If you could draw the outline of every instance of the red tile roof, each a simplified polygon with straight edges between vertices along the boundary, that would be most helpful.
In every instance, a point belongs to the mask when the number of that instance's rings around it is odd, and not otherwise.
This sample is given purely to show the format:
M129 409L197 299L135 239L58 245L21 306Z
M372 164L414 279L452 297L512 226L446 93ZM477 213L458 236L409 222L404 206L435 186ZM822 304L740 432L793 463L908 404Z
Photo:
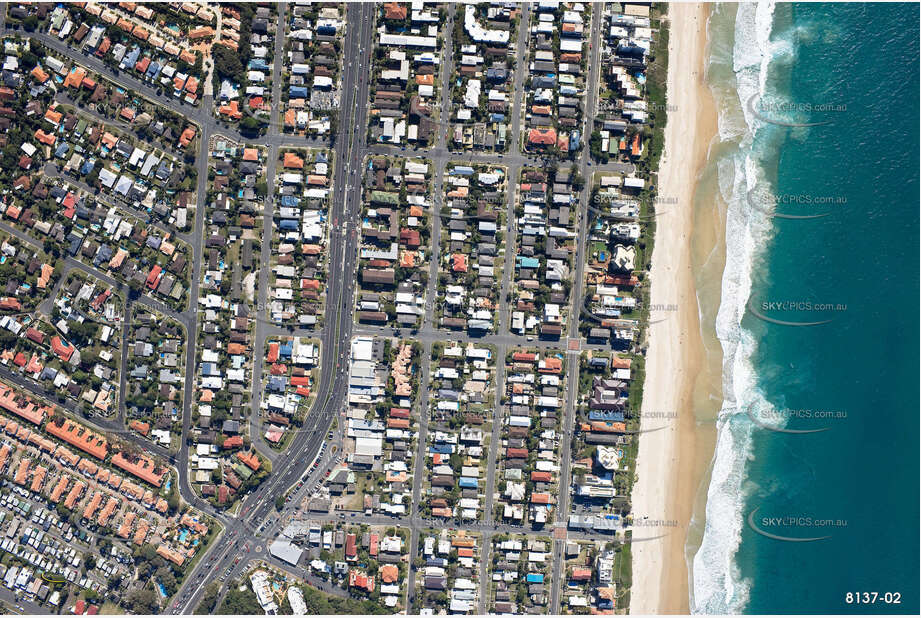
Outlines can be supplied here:
M550 128L544 129L532 128L529 132L529 142L533 144L542 145L554 145L557 141L557 135L555 129Z
M68 362L72 355L75 349L73 346L66 342L56 335L51 340L51 346L54 353L64 362Z
M105 459L108 453L108 445L105 438L82 425L68 419L62 419L62 422L52 421L45 426L45 431L67 443L99 459Z
M114 455L111 461L113 465L157 487L161 486L165 471L155 472L155 463L147 457L142 455L137 457L137 460L133 462L128 460L120 451Z

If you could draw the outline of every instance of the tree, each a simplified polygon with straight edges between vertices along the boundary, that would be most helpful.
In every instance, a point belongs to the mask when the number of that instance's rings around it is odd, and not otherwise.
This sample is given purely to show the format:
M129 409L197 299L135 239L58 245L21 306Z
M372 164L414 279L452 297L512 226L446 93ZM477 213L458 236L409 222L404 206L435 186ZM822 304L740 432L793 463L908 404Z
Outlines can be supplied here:
M285 497L283 494L279 494L275 500L275 510L280 511L284 508L285 502Z
M31 70L38 64L39 60L37 56L29 51L27 51L21 55L20 59L20 63L25 70Z
M193 613L197 615L209 615L213 612L218 596L220 589L218 582L211 582L205 589L203 597L200 603Z
M135 614L156 614L159 610L156 594L152 588L144 588L142 589L136 589L128 593L125 600L126 606Z
M241 130L245 131L250 133L259 131L261 127L261 123L255 118L251 116L245 116L240 123Z
M165 566L158 569L155 574L157 581L167 590L168 594L172 594L176 591L177 583L171 568L167 566Z
M59 502L56 506L56 510L58 515L60 519L65 520L68 518L71 512L66 506L64 506L63 502Z
M222 45L215 45L212 50L212 54L215 64L215 68L220 78L231 78L238 82L244 70L239 54L228 48Z
M157 557L156 550L157 549L148 543L141 548L140 552L140 556L144 561L149 562L153 561Z
M133 296L138 296L142 291L142 284L133 278L128 282L128 284Z
M175 513L178 509L180 504L180 497L177 488L178 483L173 483L170 493L167 499L168 506L171 513Z
M261 615L265 613L259 604L254 592L248 587L241 591L236 586L232 586L229 590L222 603L218 612L219 614L250 615Z

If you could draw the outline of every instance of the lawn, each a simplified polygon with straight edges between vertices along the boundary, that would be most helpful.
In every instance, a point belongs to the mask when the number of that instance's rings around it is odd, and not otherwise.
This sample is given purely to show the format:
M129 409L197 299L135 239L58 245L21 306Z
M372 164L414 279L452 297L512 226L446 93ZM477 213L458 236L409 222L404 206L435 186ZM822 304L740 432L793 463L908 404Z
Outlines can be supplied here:
M101 606L99 614L103 615L123 615L125 612L112 602L107 601Z
M343 508L346 510L354 510L356 511L363 510L364 506L363 498L366 492L369 488L373 491L374 487L373 479L369 478L369 474L360 473L356 472L356 490L354 494L347 496Z

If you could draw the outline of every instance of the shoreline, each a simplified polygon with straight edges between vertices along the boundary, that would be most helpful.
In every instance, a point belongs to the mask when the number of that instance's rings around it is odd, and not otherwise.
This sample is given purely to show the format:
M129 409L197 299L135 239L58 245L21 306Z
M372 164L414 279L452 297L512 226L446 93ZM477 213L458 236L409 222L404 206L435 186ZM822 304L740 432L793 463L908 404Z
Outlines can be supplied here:
M692 257L693 203L698 180L707 161L710 144L718 129L715 103L704 76L707 61L709 4L671 4L669 8L669 63L667 77L667 99L670 110L665 132L665 148L659 171L658 197L677 198L680 207L658 218L652 259L650 301L651 306L678 305L672 317L649 327L644 394L632 510L635 524L645 519L678 523L662 528L649 527L635 537L650 540L632 545L633 567L630 614L689 613L690 599L686 543L699 493L700 484L709 467L716 427L699 423L695 415L695 386L699 375L709 369L702 334ZM677 417L663 428L662 415L666 410Z

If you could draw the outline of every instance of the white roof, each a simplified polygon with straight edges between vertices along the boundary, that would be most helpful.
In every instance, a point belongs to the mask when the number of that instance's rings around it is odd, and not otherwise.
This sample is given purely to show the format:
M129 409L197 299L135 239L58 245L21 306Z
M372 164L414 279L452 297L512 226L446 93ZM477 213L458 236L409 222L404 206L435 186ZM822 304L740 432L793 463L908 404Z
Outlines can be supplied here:
M373 339L370 337L355 337L352 342L351 356L353 360L371 361L373 358L372 354L373 346Z
M382 438L360 437L355 437L355 454L360 455L368 455L378 457L382 454Z

